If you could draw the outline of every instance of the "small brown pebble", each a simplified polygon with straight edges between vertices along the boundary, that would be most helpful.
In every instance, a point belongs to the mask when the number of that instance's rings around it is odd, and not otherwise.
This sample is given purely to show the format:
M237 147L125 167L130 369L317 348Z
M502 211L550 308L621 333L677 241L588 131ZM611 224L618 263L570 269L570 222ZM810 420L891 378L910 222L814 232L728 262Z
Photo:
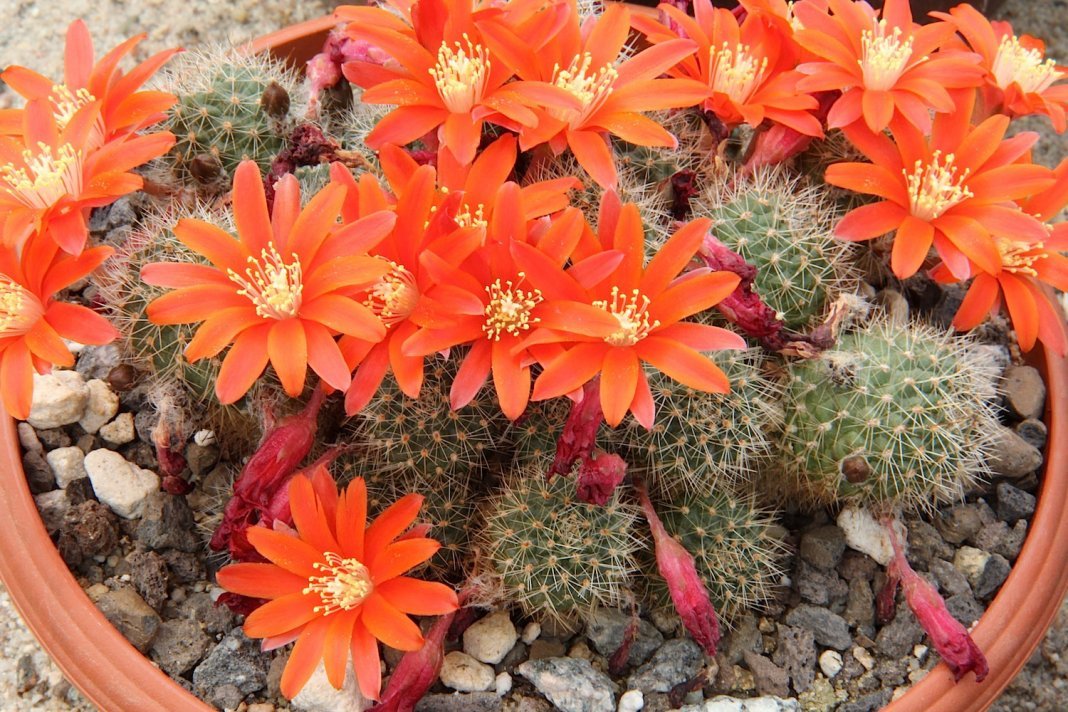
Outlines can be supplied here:
M139 374L136 368L129 364L122 363L113 367L109 372L106 379L109 386L114 392L119 393L128 391L134 387L138 380Z

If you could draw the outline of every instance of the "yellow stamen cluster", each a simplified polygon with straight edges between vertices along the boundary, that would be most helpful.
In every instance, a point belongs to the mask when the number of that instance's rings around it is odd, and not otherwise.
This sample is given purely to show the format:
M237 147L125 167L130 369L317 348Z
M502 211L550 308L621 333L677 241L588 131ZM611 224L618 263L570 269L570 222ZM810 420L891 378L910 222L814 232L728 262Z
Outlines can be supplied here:
M317 562L313 566L316 570L324 572L324 576L313 576L308 578L308 586L301 591L304 595L317 594L323 605L314 607L313 612L327 616L342 611L348 611L360 606L373 591L374 587L369 571L361 562L353 558L345 558L333 552L325 552L325 562Z
M660 325L658 320L650 321L648 311L650 300L635 289L628 295L624 295L618 287L612 287L612 301L604 300L593 301L593 305L610 313L617 319L620 329L603 338L605 342L613 346L629 347L639 342Z
M457 212L452 218L460 228L465 228L475 227L484 228L489 224L485 218L484 204L478 204L473 211L465 204Z
M438 51L436 65L428 71L434 79L438 93L447 109L453 113L469 113L476 104L482 99L491 66L488 53L481 45L472 43L468 36L464 34L465 47L459 42L454 42L454 48L444 41Z
M499 341L503 332L515 337L540 321L537 317L531 317L531 312L543 299L541 292L536 289L528 291L519 288L526 274L519 272L519 282L514 284L510 279L503 282L499 279L485 289L490 298L484 312L486 318L482 328L488 339Z
M759 85L767 68L768 62L766 57L758 59L750 54L749 45L738 44L733 49L725 42L720 49L710 49L710 68L709 73L710 87L713 92L725 94L736 104L743 104L749 100Z
M52 86L51 100L53 105L53 115L61 131L80 108L96 100L85 87L73 92L64 83Z
M904 33L896 26L891 33L887 33L888 26L886 20L880 20L875 22L872 30L862 31L862 56L858 61L863 73L864 85L867 89L878 90L888 90L892 88L905 70L912 56L913 46L913 37L904 38Z
M922 220L928 221L936 219L952 207L973 196L973 193L963 184L970 171L960 173L954 164L955 158L953 154L948 154L943 158L941 151L935 151L927 164L917 160L911 174L903 169L910 201L911 214Z
M614 66L607 64L594 71L592 67L592 57L588 52L575 57L566 69L561 69L559 64L555 65L552 84L568 92L578 99L582 105L582 109L578 111L568 109L550 108L550 113L556 118L568 122L570 128L577 129L594 113L602 106L612 92L618 73Z
M404 320L411 314L419 300L419 293L415 277L404 265L390 261L391 270L377 281L368 291L363 303L377 315L387 327Z
M47 144L39 142L36 154L27 149L22 152L23 169L11 163L0 167L0 175L6 185L6 190L27 207L41 209L52 207L62 198L69 195L76 196L81 193L83 180L81 155L68 143L55 150Z
M240 287L237 293L247 297L253 304L259 317L281 320L294 317L298 314L302 301L302 269L296 254L291 254L293 262L287 265L272 241L261 251L260 258L248 257L249 266L241 276L230 268L227 272L229 279Z
M1034 266L1038 261L1048 256L1044 249L1044 244L1040 242L1036 243L1023 243L999 236L995 241L1001 257L1003 270L1016 274L1020 274L1036 278L1038 274Z
M1056 63L1051 59L1044 60L1041 52L1037 49L1023 47L1016 36L1006 35L1000 42L991 70L997 84L1001 89L1006 89L1015 82L1026 93L1040 93L1049 88L1052 84L1068 75L1058 70Z
M22 335L28 331L43 317L44 308L40 300L33 294L6 275L0 274L0 339Z

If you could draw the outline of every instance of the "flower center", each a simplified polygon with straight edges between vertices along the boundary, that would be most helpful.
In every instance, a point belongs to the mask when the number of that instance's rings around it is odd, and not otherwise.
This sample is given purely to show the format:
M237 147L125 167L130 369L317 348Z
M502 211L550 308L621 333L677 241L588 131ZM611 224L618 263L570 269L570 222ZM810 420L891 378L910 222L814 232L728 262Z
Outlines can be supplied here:
M391 271L379 279L368 291L363 303L377 315L385 325L390 326L404 320L411 314L419 300L419 292L414 275L403 265L390 261Z
M719 50L710 49L710 87L715 92L725 94L736 104L743 104L749 100L762 79L768 63L767 58L758 59L750 54L750 47L739 43L733 50L725 42Z
M39 153L35 154L28 149L23 151L22 158L25 168L18 168L12 163L0 167L0 175L7 187L7 191L27 207L41 209L52 207L65 196L81 194L82 187L82 156L69 144L64 144L54 151L50 145L38 142Z
M925 164L917 160L911 175L905 170L902 171L906 179L912 215L926 221L935 219L959 203L974 196L964 183L969 171L958 174L958 169L954 164L955 158L953 154L947 154L943 159L941 151L935 151L929 163Z
M496 341L500 340L502 332L515 336L530 329L531 325L538 323L539 319L531 317L531 312L543 299L541 292L536 289L528 291L519 288L525 276L524 272L519 272L519 282L515 284L510 280L503 282L499 279L485 289L490 297L484 312L486 318L482 328L488 339Z
M862 70L865 88L876 90L887 90L892 88L907 66L912 56L913 40L911 36L903 40L903 31L896 26L891 33L887 34L888 22L884 19L875 22L872 30L862 31L862 57L858 62Z
M486 82L491 66L488 53L481 45L474 45L465 33L463 37L466 48L459 42L454 42L454 48L450 48L444 41L438 51L436 66L428 70L434 79L439 94L446 108L453 113L469 113L482 98Z
M1041 93L1066 75L1058 70L1056 63L1052 59L1044 60L1041 52L1036 49L1029 49L1021 45L1017 36L1006 35L1000 42L991 70L998 88L1006 89L1014 82L1026 93Z
M231 269L227 271L229 279L240 287L237 293L246 296L254 305L258 316L280 320L294 317L298 314L302 300L302 269L296 253L291 255L293 262L287 265L271 241L262 251L259 258L248 257L248 266L242 276Z
M344 558L333 552L324 552L325 562L318 562L312 566L317 570L322 571L325 575L308 577L308 586L301 591L306 595L314 593L320 597L323 605L314 607L313 612L327 616L342 611L349 611L361 605L372 592L374 587L370 574L366 566L355 558Z
M577 111L569 109L550 108L549 113L558 119L567 122L572 129L577 129L595 112L602 106L612 92L618 73L612 64L606 64L595 71L591 71L592 57L588 52L575 57L566 69L561 69L559 64L555 65L552 80L554 85L569 92L581 102L582 108Z
M622 294L618 287L613 287L611 292L612 296L611 302L604 300L593 301L593 305L610 313L615 317L620 329L606 336L603 341L613 346L632 346L643 339L661 323L657 319L650 322L648 311L650 300L636 289L628 295Z
M452 218L460 228L470 228L472 227L483 228L487 227L488 222L485 218L484 211L484 204L478 203L473 212L465 203Z
M22 335L31 329L44 315L44 307L39 299L21 285L6 275L0 273L0 339Z
M1009 272L1033 277L1037 277L1038 273L1034 266L1039 260L1048 256L1042 242L1028 244L1019 242L1003 237L996 238L996 244L1001 256L1002 269Z
M60 130L66 127L74 115L79 109L95 100L94 96L86 89L82 88L72 92L68 86L64 84L53 85L50 98L53 106L53 114Z

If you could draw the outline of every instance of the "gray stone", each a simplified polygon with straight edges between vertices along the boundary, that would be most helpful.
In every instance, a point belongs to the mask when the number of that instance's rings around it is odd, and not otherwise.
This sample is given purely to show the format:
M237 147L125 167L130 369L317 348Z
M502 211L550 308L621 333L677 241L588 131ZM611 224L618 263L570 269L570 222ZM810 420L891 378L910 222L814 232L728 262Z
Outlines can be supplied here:
M28 451L23 454L22 459L23 471L31 494L40 494L55 489L56 485L54 474L52 469L42 454L36 451Z
M44 447L34 428L26 422L17 422L17 434L20 444L24 451L32 451L44 455Z
M763 639L759 629L757 620L753 615L745 614L738 617L734 622L734 629L728 634L725 646L721 646L720 653L729 665L737 664L743 660L744 651L763 652Z
M802 599L812 604L830 606L842 603L847 598L848 590L847 584L832 570L825 570L814 567L802 560L798 562L796 573L794 579L798 591Z
M415 704L414 712L500 712L503 708L502 698L493 692L475 692L464 694L455 693L451 694L428 694Z
M893 289L881 289L876 296L876 303L882 307L890 323L899 326L903 326L907 325L909 317L909 305L907 300L901 292Z
M198 477L211 470L219 460L220 454L219 448L216 444L200 445L192 441L186 447L184 456L186 460L187 465L194 476Z
M477 621L465 630L463 636L463 646L465 652L481 662L492 664L499 663L515 645L518 640L518 633L506 610L498 610Z
M207 592L196 592L188 595L186 599L179 604L179 614L200 623L209 635L220 635L232 629L234 616L226 606L216 606Z
M87 381L93 379L106 379L111 369L121 362L121 351L117 342L113 343L101 346L85 346L79 354L75 368Z
M169 571L165 560L158 553L151 551L134 551L126 557L126 561L130 568L130 579L135 588L145 601L154 609L159 611L167 596L169 577Z
M608 676L594 669L588 660L566 657L527 661L517 668L518 674L529 680L533 686L563 712L615 712L618 687Z
M593 646L602 656L611 657L621 646L628 628L635 619L630 614L616 609L601 608L593 612L587 622L586 634ZM631 666L638 666L645 662L664 641L664 636L649 622L639 618L636 633L626 662Z
M874 594L869 581L861 578L855 578L849 582L849 590L846 607L842 617L859 632L869 636L874 634Z
M81 375L75 371L57 369L48 374L33 374L34 385L30 412L27 421L38 430L56 428L77 422L83 416L89 397L89 391Z
M870 693L853 700L844 703L837 708L836 712L877 712L885 707L890 701L893 692L891 688Z
M850 647L852 640L847 622L840 616L827 609L804 603L799 605L788 613L785 619L787 625L805 628L812 631L817 642L822 645L841 651Z
M872 558L860 552L851 550L847 550L844 554L841 563L837 568L838 574L848 581L851 581L858 578L867 581L871 580L879 566Z
M845 539L841 529L833 525L827 525L803 533L800 540L799 551L801 558L809 564L819 569L828 570L834 569L841 560L846 546Z
M200 545L196 534L193 513L183 496L176 496L157 491L153 493L146 499L136 531L136 536L146 547L154 549L174 548L184 552L196 552Z
M934 577L936 582L945 597L961 594L971 594L971 587L965 575L949 562L940 560L935 560L930 564L929 571Z
M644 692L669 692L677 685L694 678L703 665L704 655L700 647L693 641L687 638L667 640L653 655L651 659L640 667L628 678L627 685L628 689L640 689Z
M58 533L56 545L65 562L72 567L78 566L84 559L95 556L108 554L117 546L119 539L119 532L115 515L105 506L94 500L89 500L73 506L66 512Z
M983 525L978 508L972 504L961 504L944 511L934 519L934 524L944 541L956 545L960 544L974 536L980 530Z
M1036 419L1027 419L1015 425L1014 430L1021 438L1036 448L1041 451L1045 447L1048 437L1048 429L1046 425L1043 421Z
M163 621L149 649L149 657L169 675L174 676L184 675L205 656L212 646L213 642L204 632L198 622L188 619L179 618Z
M236 685L230 684L224 684L212 689L206 693L207 700L212 704L217 707L224 710L231 710L236 708L242 701L244 696Z
M1009 478L1019 478L1031 473L1041 467L1043 460L1042 453L1035 447L1011 429L1003 426L997 426L994 432L991 447L991 455L988 461L993 472L998 475Z
M996 510L998 518L1012 525L1018 520L1028 517L1033 514L1037 501L1035 496L1019 489L1006 482L998 483L996 491L997 497L997 505Z
M975 546L991 553L999 554L1010 561L1014 561L1019 553L1027 534L1028 526L1027 520L1021 519L1010 529L1005 522L999 521L985 526L974 539Z
M1046 396L1046 389L1045 384L1039 371L1033 367L1024 365L1014 365L1006 369L1003 376L1002 388L1005 402L1009 409L1021 419L1038 418L1042 415Z
M262 654L259 643L246 637L240 628L234 628L217 644L203 661L194 669L192 677L194 687L198 693L210 698L214 690L226 684L234 685L245 695L261 690L265 687L270 663L269 657Z
M158 632L161 622L159 615L148 605L140 595L130 588L121 588L116 590L109 590L96 600L96 605L107 619L121 632L131 644L141 652L145 652Z
M746 665L753 674L757 693L761 695L769 695L783 697L789 695L789 677L786 671L764 656L751 652L747 652L744 657Z
M47 531L51 535L56 533L62 527L64 516L71 506L65 490L53 490L33 496L36 506Z
M966 627L970 627L974 623L978 621L984 612L983 606L977 602L971 592L969 591L946 597L945 602L949 613Z
M771 660L787 672L796 692L800 693L806 691L812 684L815 678L816 650L814 634L808 629L777 624L777 644Z
M953 555L953 548L946 541L943 535L932 525L922 520L912 520L907 523L908 533L908 544L909 560L925 568L933 559L950 559Z
M68 434L60 427L46 429L36 429L35 432L45 449L53 449L59 447L64 447L72 445L72 440Z
M1008 576L1011 570L1011 565L1002 555L992 554L987 561L981 573L973 587L975 597L980 600L988 600L993 597Z
M895 619L881 628L875 639L876 647L883 655L892 658L901 658L911 653L913 647L923 639L924 631L910 610L905 606L898 606Z

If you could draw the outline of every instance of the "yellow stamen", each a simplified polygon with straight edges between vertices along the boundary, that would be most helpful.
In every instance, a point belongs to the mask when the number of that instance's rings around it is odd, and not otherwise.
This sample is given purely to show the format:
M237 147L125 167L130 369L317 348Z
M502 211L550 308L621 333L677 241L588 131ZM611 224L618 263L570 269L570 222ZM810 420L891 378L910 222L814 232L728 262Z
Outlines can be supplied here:
M53 105L53 114L60 130L65 128L75 113L85 105L95 101L95 97L85 88L73 92L64 83L52 86L51 100Z
M594 113L602 106L612 92L618 73L612 64L606 64L595 71L591 69L592 57L588 52L575 57L566 69L561 69L559 64L555 64L552 83L556 86L569 92L580 101L583 109L577 110L550 107L549 112L557 119L568 122L570 128L577 129Z
M892 88L906 68L912 56L913 40L911 36L903 40L904 34L900 28L894 27L892 33L887 34L887 20L879 20L874 23L872 30L862 31L862 57L858 62L862 70L865 88L876 90L888 90Z
M926 221L936 219L952 207L974 196L964 183L969 171L958 174L954 154L947 154L943 159L941 151L934 151L930 163L916 161L911 175L904 168L902 172L906 179L912 215Z
M6 190L27 207L41 209L52 207L65 196L80 194L82 189L82 156L69 144L64 144L56 150L42 142L38 142L39 153L35 154L28 149L23 151L22 158L25 168L17 168L13 162L0 167L0 175L6 185Z
M742 104L748 101L760 83L767 68L768 61L766 57L759 59L751 55L749 46L741 44L732 49L725 42L719 50L710 49L710 86L713 92L725 94L736 104Z
M32 328L44 315L44 307L40 300L32 293L6 275L0 273L0 338L5 338L17 336L24 334Z
M620 328L603 339L612 346L632 346L646 337L649 333L661 324L658 320L650 321L648 311L650 300L636 289L628 295L623 295L618 287L613 287L611 292L612 296L611 302L604 300L593 301L593 305L610 313L616 318Z
M1024 48L1016 36L1006 35L1000 42L991 70L998 87L1006 89L1015 82L1025 93L1040 93L1049 88L1052 84L1068 75L1058 70L1056 63L1053 59L1044 60L1040 50Z
M485 321L482 328L488 339L496 341L500 340L502 332L515 336L529 329L540 321L537 317L531 318L531 312L543 299L541 292L536 289L528 291L519 288L526 275L520 271L518 282L514 284L510 279L503 282L499 279L486 288L490 300L485 309Z
M1038 274L1034 266L1036 262L1048 256L1044 249L1044 244L1040 242L1031 244L1018 242L1004 237L997 237L996 244L1001 256L1003 270L1016 274L1020 274L1037 278Z
M325 562L318 562L313 565L314 570L323 571L325 575L308 577L308 586L301 591L304 595L315 594L319 596L323 605L314 607L313 612L327 616L342 611L349 611L361 605L372 592L374 587L370 574L366 566L355 558L345 558L333 552L324 552Z
M391 271L379 279L368 291L363 303L377 315L387 327L404 320L411 314L418 302L420 296L414 275L402 265L390 261Z
M293 261L287 265L271 241L261 252L259 259L252 257L248 258L249 266L241 276L231 269L227 271L229 279L240 287L237 293L247 297L254 305L258 316L280 320L294 317L298 314L302 301L302 269L296 253L291 255Z
M487 227L488 223L485 218L484 209L484 205L479 203L473 212L466 204L452 217L459 227L466 228L474 227L483 228Z
M491 66L488 53L482 46L471 42L468 36L464 33L463 37L466 48L459 42L454 43L455 50L444 41L438 51L436 66L428 71L434 79L439 95L448 110L453 113L469 113L476 104L481 101Z

